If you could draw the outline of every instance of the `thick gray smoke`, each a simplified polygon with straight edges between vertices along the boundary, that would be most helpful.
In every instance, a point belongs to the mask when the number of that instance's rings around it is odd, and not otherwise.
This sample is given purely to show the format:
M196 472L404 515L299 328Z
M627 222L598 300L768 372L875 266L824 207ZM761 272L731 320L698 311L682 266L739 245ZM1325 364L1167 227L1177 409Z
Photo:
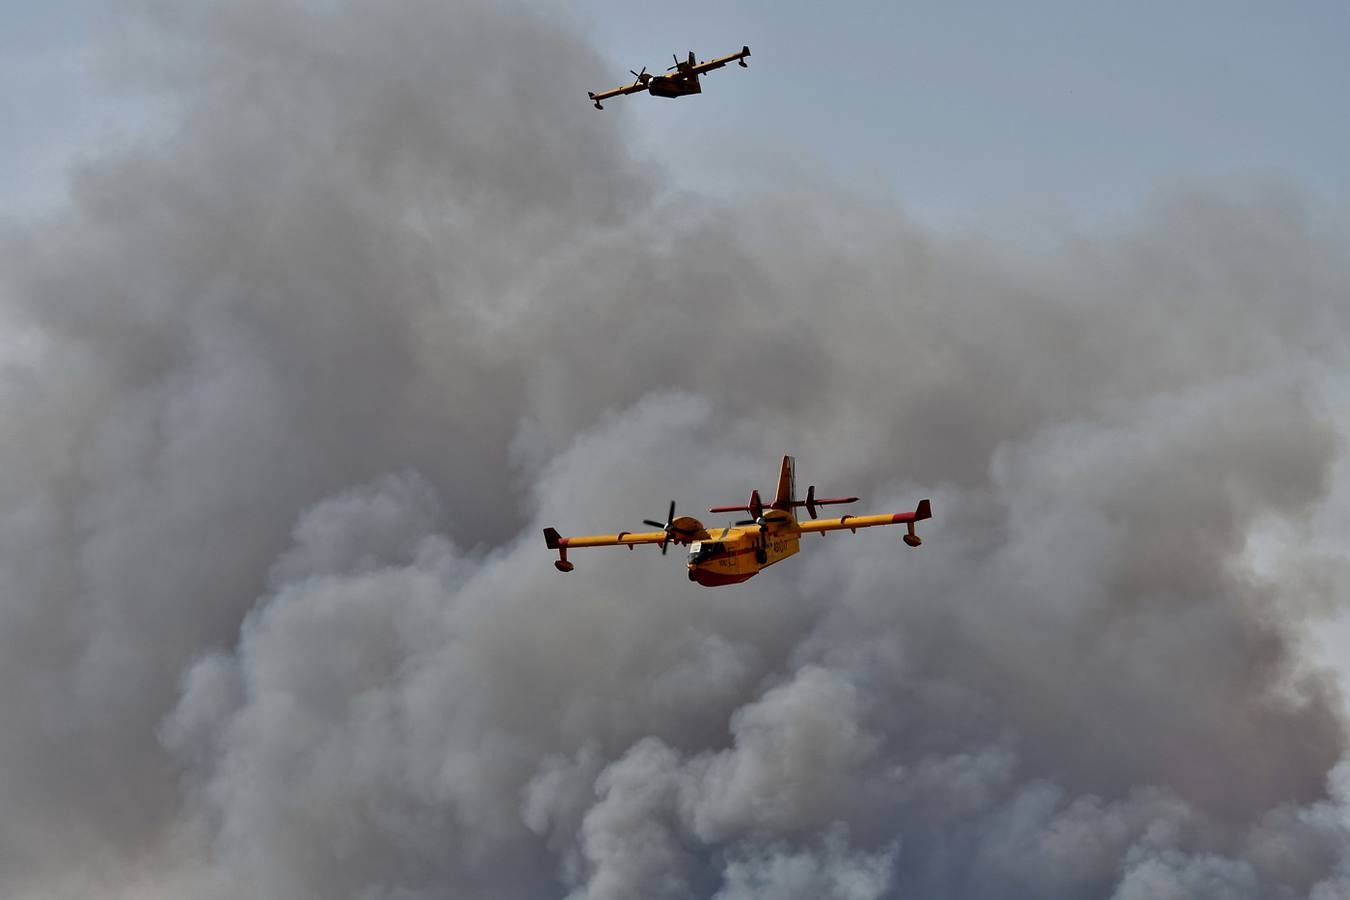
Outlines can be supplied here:
M1350 307L1346 233L1310 217L1290 190L1174 193L1112 233L1076 235L1040 252L925 233L890 202L804 177L732 200L680 194L626 149L622 109L595 115L576 92L613 74L567 24L504 2L232 2L153 5L131 35L124 64L173 101L171 133L78 170L68 207L0 234L0 303L22 346L3 369L0 492L0 893L7 897L579 898L1350 898L1342 701L1305 651L1309 613L1337 600L1335 577L1269 578L1248 564L1248 541L1261 522L1299 522L1326 498L1342 451L1321 387L1343 361ZM796 453L802 483L862 494L868 511L899 510L930 494L937 514L918 553L884 531L812 541L806 553L737 588L700 590L655 552L579 551L573 576L556 574L538 529L613 531L660 514L672 493L689 513L770 487L779 453Z

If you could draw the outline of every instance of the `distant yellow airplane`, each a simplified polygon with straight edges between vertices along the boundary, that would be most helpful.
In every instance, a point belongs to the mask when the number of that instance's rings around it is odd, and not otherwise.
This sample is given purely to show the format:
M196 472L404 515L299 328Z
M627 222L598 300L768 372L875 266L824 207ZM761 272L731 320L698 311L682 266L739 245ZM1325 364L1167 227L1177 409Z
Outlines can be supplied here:
M603 109L601 101L617 96L647 91L654 96L669 98L701 93L700 75L722 67L731 62L738 62L741 67L749 67L744 58L751 55L749 46L743 46L741 51L728 56L696 64L694 52L690 51L686 62L675 57L675 65L667 69L668 74L653 76L647 73L645 65L640 72L629 71L637 78L634 83L599 93L587 92L597 109Z
M833 531L903 523L909 526L903 540L910 547L921 546L914 523L931 517L930 501L924 498L912 512L816 519L816 507L857 502L857 497L816 499L814 485L810 487L805 500L796 499L793 457L783 456L774 502L764 505L757 490L752 492L745 506L712 507L710 513L746 511L754 518L724 528L714 536L695 517L675 517L675 504L672 500L665 523L644 519L645 524L662 530L649 532L563 537L552 527L544 529L547 547L560 553L554 564L560 572L571 572L575 565L567 559L568 548L620 545L657 544L664 555L670 543L689 545L688 578L704 586L719 586L747 581L762 569L798 552L800 536L804 533ZM812 521L798 522L793 510L805 507Z

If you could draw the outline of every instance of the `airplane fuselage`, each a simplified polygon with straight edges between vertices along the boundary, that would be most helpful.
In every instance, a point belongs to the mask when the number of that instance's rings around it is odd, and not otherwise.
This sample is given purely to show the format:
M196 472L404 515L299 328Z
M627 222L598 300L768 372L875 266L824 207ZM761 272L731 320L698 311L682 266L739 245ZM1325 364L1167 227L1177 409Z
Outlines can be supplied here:
M697 75L665 75L653 77L649 83L648 89L652 96L674 98L701 93L701 84Z
M737 526L726 529L724 534L710 528L710 537L690 544L688 568L689 579L703 586L712 587L738 583L748 580L764 568L799 552L800 534L794 521L777 522L770 520L762 532L759 526Z

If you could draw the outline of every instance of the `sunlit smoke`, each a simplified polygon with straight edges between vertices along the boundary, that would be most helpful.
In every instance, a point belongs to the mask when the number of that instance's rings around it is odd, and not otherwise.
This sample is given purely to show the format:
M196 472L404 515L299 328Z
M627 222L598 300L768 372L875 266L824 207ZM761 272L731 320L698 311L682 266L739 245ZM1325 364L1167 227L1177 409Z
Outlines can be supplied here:
M1327 498L1343 450L1323 392L1350 325L1346 234L1310 215L1291 188L1174 191L1111 232L1066 235L1052 251L928 233L894 201L806 177L724 198L683 193L628 148L622 109L594 115L575 87L603 83L606 67L567 21L512 3L145 3L121 53L122 69L163 92L174 125L162 139L87 162L73 174L68 205L0 232L0 316L35 342L4 369L0 541L0 893L11 896L755 898L1350 897L1341 698L1306 653L1306 592L1340 583L1305 570L1294 586L1248 565L1246 544L1260 522L1300 520ZM690 512L770 488L781 453L797 455L799 479L891 512L931 495L936 515L914 553L886 530L804 539L804 553L733 589L698 589L672 556L615 550L577 551L575 573L558 575L539 529L611 532L660 513L673 495Z

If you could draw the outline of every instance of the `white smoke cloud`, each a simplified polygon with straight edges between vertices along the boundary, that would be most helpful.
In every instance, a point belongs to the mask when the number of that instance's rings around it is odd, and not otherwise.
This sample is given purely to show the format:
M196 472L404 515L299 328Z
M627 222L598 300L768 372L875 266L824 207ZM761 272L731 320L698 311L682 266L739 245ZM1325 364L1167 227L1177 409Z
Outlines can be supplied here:
M0 679L0 892L7 896L524 897L1338 897L1350 882L1340 697L1307 654L1308 584L1334 606L1337 558L1299 557L1299 582L1250 566L1246 548L1262 522L1300 523L1330 497L1344 450L1324 400L1349 324L1346 233L1309 216L1291 189L1173 193L1119 233L1075 235L1043 253L926 233L887 201L807 178L725 200L677 194L626 148L621 116L589 117L572 95L603 67L565 22L504 4L149 3L123 62L173 100L176 127L162 142L90 162L75 175L70 208L0 233L0 315L39 338L0 378ZM931 494L936 513L916 554L883 532L808 541L807 552L734 589L700 590L656 552L578 551L573 575L556 574L538 530L610 531L662 513L672 493L688 513L765 488L779 454L791 450L805 482L861 494L870 509L902 509Z

